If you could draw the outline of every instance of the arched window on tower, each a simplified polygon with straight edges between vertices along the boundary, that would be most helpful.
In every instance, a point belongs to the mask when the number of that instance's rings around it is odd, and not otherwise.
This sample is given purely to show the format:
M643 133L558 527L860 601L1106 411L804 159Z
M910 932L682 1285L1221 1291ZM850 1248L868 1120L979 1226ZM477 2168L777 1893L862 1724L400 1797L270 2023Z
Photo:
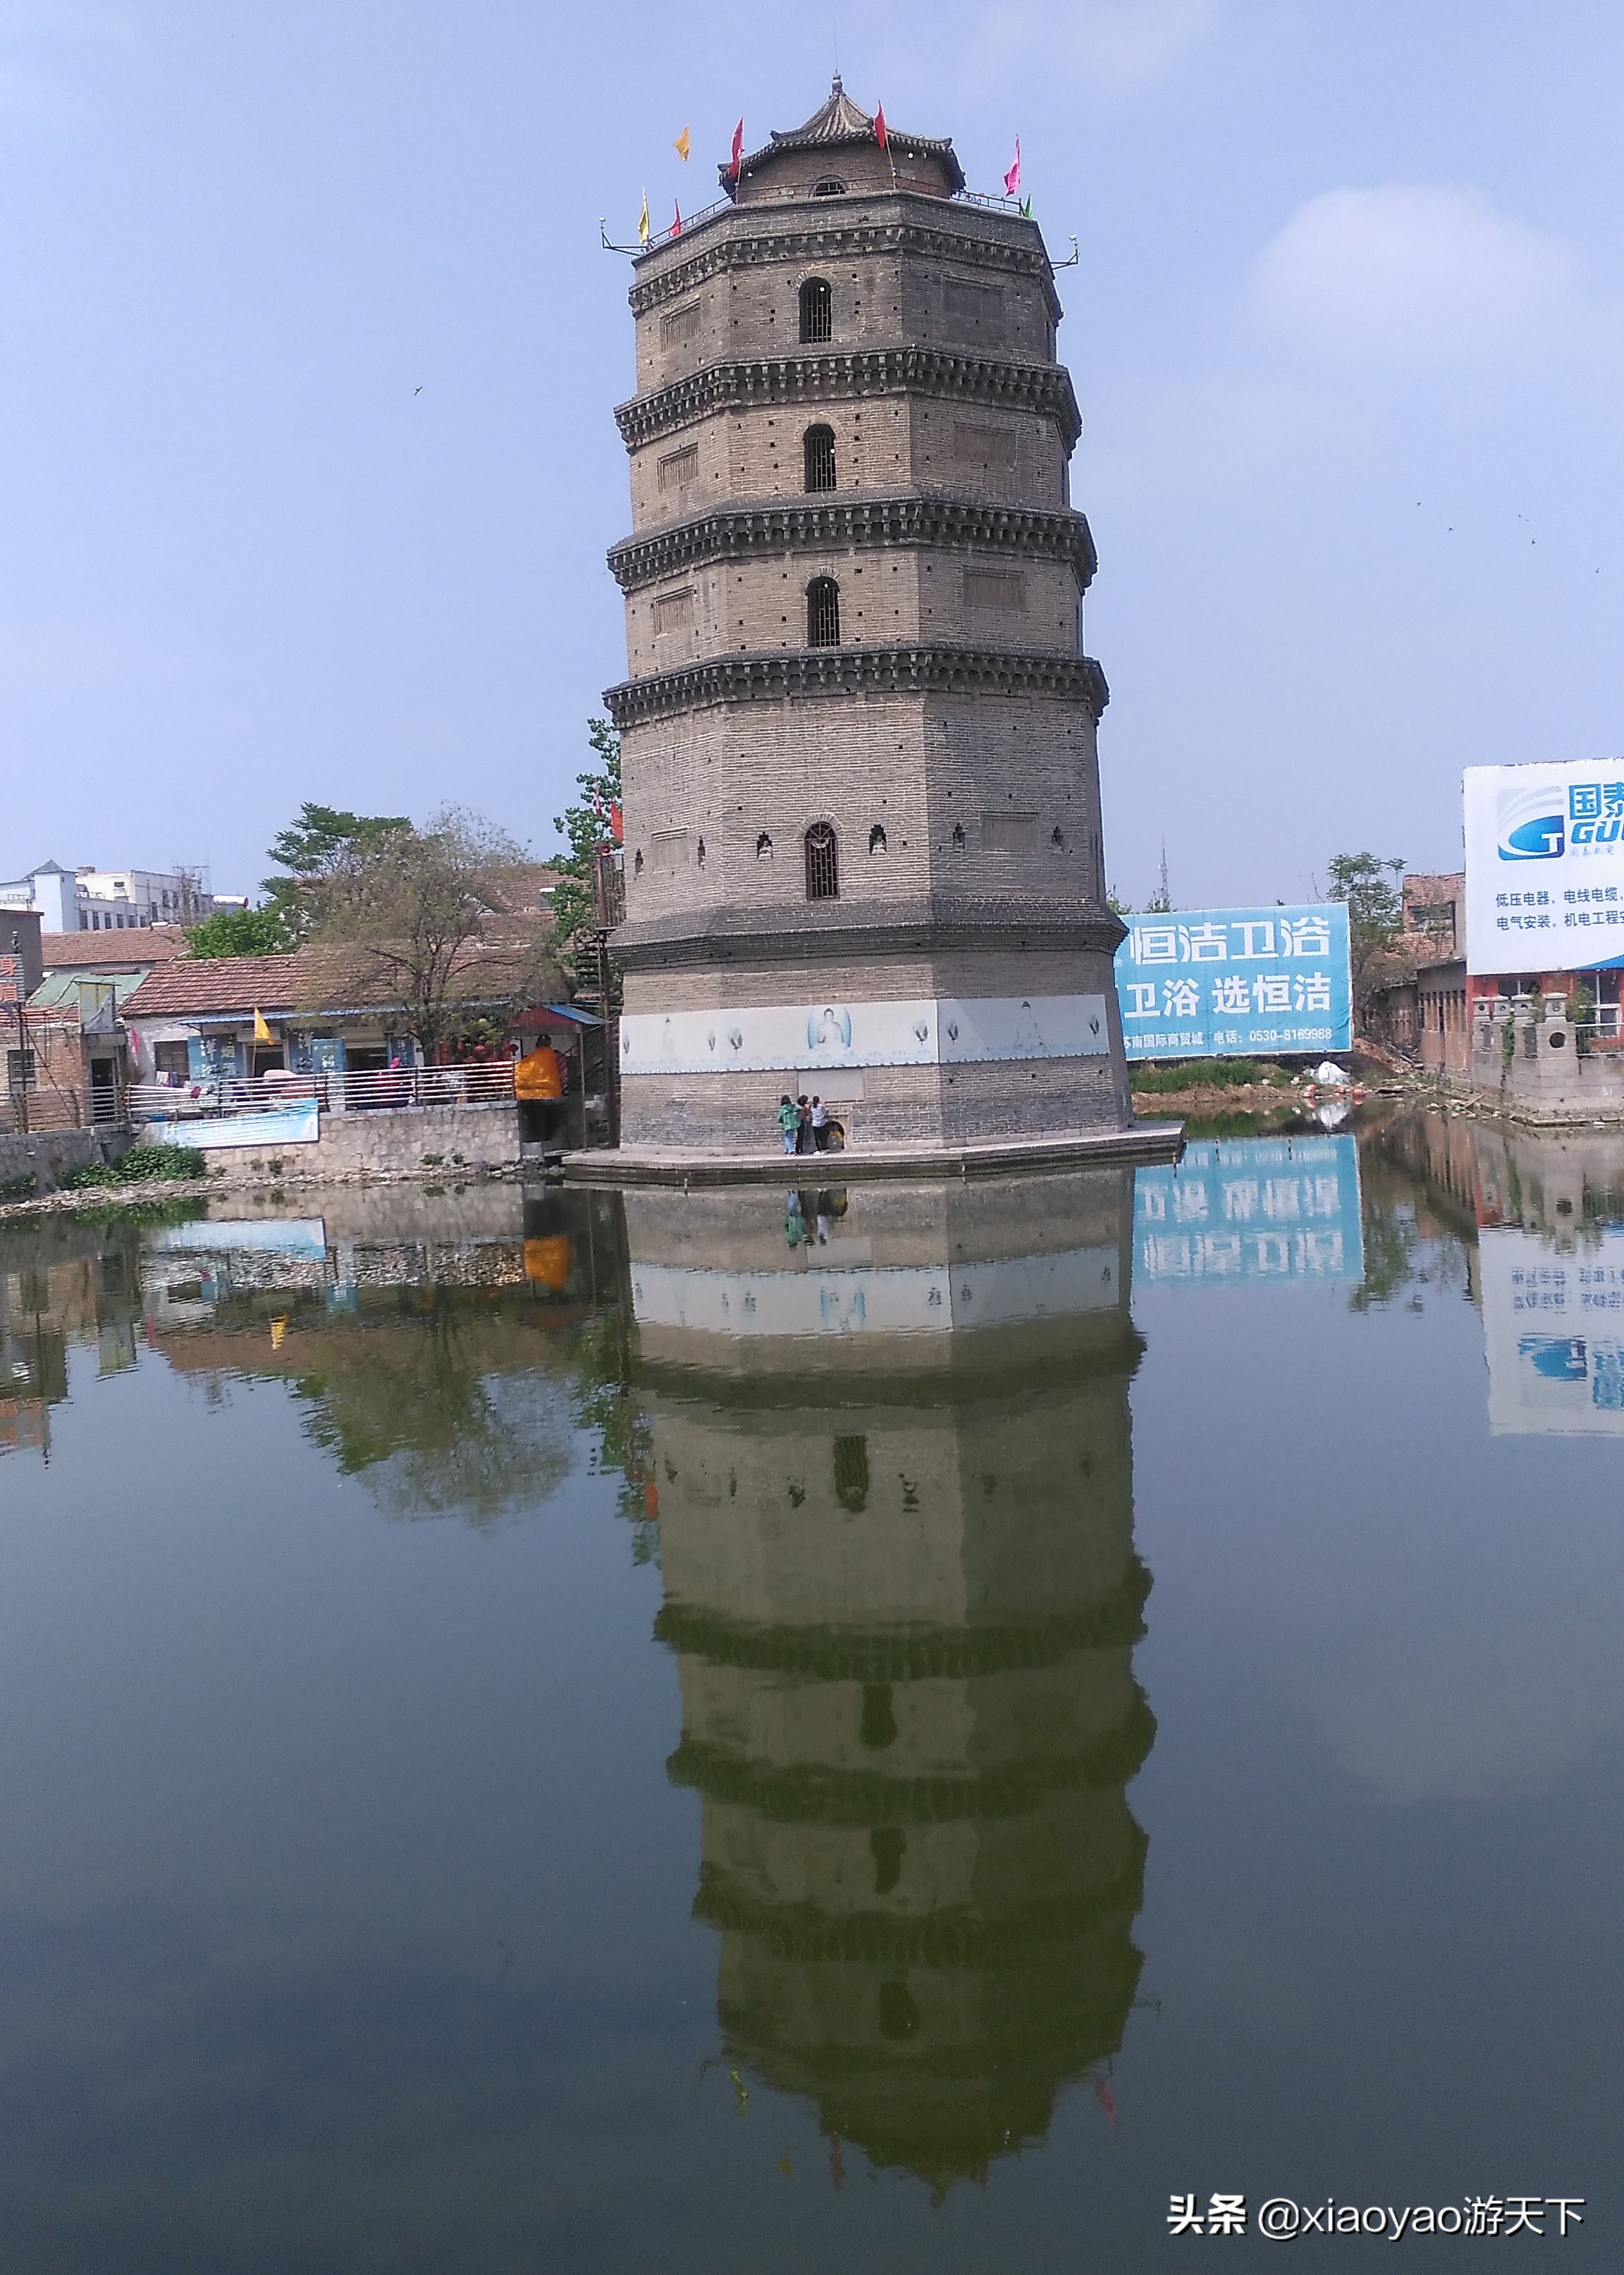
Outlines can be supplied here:
M835 438L832 428L826 426L813 426L806 430L804 437L804 488L808 492L834 491L836 488Z
M799 295L799 334L802 344L822 344L832 340L832 304L830 285L826 279L810 277L801 286Z
M809 901L839 897L837 844L835 832L828 824L820 822L812 824L806 831L804 840L806 896Z
M869 839L869 850L871 855L884 855L888 850L887 834L882 824L875 823L871 828Z
M810 647L840 646L839 586L833 578L821 577L812 580L807 588L807 643Z

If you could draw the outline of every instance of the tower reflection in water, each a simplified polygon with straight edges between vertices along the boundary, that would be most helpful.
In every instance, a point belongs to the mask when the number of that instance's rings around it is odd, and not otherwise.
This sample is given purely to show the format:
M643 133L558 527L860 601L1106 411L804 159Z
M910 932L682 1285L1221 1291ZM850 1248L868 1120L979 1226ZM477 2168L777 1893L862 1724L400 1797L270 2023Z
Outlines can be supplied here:
M1150 1580L1133 1547L1129 1387L1141 1349L1126 1308L1132 1174L1100 1171L1008 1183L778 1195L629 1195L626 1208L644 1401L651 1420L665 1597L656 1631L679 1657L683 1725L669 1774L701 1796L702 1858L695 1914L719 1931L719 2013L729 2064L815 2103L838 2174L842 2141L941 2188L1046 2133L1061 2086L1104 2066L1120 2045L1142 1965L1131 1932L1141 1901L1146 1843L1124 1793L1149 1751L1155 1725L1130 1665Z

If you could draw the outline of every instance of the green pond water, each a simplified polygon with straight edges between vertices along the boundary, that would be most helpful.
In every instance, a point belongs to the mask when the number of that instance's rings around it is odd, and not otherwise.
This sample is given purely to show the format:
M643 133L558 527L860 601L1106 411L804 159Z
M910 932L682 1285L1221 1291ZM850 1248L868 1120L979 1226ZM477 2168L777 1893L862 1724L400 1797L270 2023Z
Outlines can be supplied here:
M390 1189L147 1223L38 1218L0 1228L0 2270L178 2275L296 2271L1026 2271L1409 2264L1624 2265L1619 2145L1624 1655L1624 1138L1535 1138L1406 1115L1367 1129L1195 1143L1178 1168L963 1185L639 1194Z

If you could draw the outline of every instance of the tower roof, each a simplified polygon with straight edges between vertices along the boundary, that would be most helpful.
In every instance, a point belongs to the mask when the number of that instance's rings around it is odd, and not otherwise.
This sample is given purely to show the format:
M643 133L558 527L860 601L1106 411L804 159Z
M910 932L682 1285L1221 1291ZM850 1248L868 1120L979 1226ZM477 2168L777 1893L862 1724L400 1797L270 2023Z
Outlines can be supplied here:
M875 140L875 119L850 99L838 72L834 76L829 96L818 110L797 128L782 132L773 129L768 144L740 159L739 181L772 159L800 152L851 147ZM933 157L942 167L950 191L963 190L965 179L949 138L930 138L910 134L887 122L887 141L903 155ZM729 165L719 166L719 178L730 197L737 188Z

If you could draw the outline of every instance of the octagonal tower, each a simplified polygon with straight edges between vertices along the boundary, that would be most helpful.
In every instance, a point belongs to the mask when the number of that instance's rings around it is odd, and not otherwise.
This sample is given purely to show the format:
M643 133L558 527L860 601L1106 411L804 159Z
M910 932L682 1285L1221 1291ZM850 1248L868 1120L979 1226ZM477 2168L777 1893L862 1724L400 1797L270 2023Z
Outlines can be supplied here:
M630 676L606 697L623 737L627 918L611 943L625 974L620 1062L625 1141L753 1152L771 1144L780 1095L810 1090L836 1102L855 1147L1126 1130L1131 1118L1111 959L1122 929L1106 903L1096 743L1106 681L1082 648L1082 599L1096 562L1086 519L1069 504L1068 464L1081 426L1069 375L1054 359L1060 306L1041 234L1012 204L968 200L951 142L889 132L886 148L838 81L819 113L744 160L719 207L638 257L633 288L638 392L617 414L631 459L633 532L608 557L625 597Z

